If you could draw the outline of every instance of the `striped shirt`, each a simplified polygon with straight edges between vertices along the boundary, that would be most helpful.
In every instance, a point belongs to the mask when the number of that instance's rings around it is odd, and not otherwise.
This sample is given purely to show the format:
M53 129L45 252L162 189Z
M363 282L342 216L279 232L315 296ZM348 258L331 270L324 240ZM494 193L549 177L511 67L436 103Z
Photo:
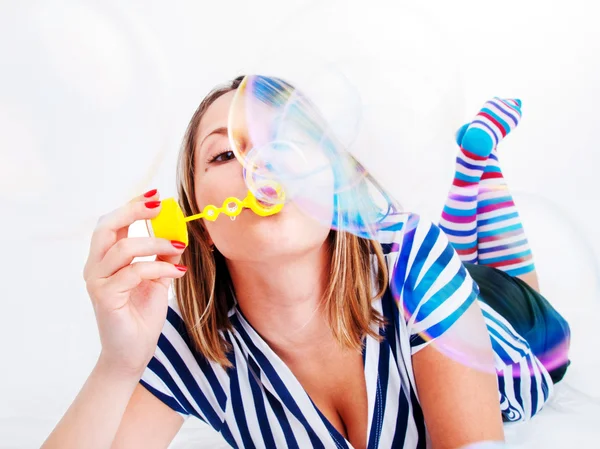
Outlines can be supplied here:
M253 328L236 305L228 312L233 329L221 332L233 348L228 357L234 368L226 370L193 350L176 302L172 300L156 351L140 381L153 394L184 417L195 416L216 429L233 448L351 448L350 444L328 421L315 405L291 371ZM363 360L368 402L367 448L423 448L428 446L426 427L416 390L412 362L413 355L443 334L477 299L479 290L439 227L413 214L398 214L389 218L377 235L383 249L390 274L390 285L383 297L373 302L373 307L386 318L386 327L374 331L384 337L380 343L370 336L365 337ZM499 400L504 418L509 421L526 420L539 411L550 395L553 384L548 372L532 353L526 341L514 331L510 324L484 303L480 304L491 340L498 374Z

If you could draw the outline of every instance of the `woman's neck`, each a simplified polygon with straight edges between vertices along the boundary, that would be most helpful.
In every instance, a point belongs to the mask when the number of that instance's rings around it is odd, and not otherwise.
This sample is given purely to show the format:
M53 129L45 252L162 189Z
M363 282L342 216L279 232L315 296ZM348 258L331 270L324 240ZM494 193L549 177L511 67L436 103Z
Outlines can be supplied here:
M228 266L235 291L237 302L245 317L271 348L281 356L301 355L313 350L325 341L331 339L331 331L322 308L322 301L329 279L331 256L326 242L319 248L275 262L262 264L228 261Z

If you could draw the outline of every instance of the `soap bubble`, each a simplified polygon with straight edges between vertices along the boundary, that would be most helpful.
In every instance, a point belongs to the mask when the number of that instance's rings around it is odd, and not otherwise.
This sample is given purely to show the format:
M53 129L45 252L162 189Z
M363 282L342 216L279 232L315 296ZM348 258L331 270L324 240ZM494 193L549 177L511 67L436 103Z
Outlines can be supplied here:
M158 45L139 21L115 3L88 0L83 2L65 1L57 2L4 2L0 8L0 52L2 56L2 81L0 91L0 192L5 214L14 218L3 223L2 238L24 233L33 238L71 238L94 225L98 217L148 188L164 157L170 129L167 119L168 78Z
M304 78L298 74L290 81L268 76L256 75L246 76L237 90L230 108L228 129L232 150L243 166L246 183L257 199L267 203L291 201L311 217L332 228L351 232L364 237L373 237L383 219L395 210L393 202L349 151L357 144L347 126L348 122L359 124L359 105L351 85L347 84L345 89L339 89L343 77L317 76L312 72ZM262 187L274 181L282 185L285 196L275 197ZM326 120L317 104L337 104L337 111ZM315 103L306 91L318 92ZM333 93L336 89L345 93L337 99ZM332 89L326 88L333 78Z
M465 100L460 68L462 51L447 23L435 13L413 5L375 1L366 8L362 2L332 0L312 3L273 24L263 43L244 50L245 63L240 65L240 73L277 78L290 83L314 104L334 137L334 143L347 150L361 166L353 176L359 179L373 178L378 186L370 182L357 197L366 198L370 195L378 205L376 211L381 211L391 201L379 193L381 185L403 204L423 197L425 176L429 175L428 164L422 163L424 157L431 160L452 159L450 148L454 149L453 134L464 121ZM327 192L327 186L315 187L305 184L305 199L313 197L301 208L306 211L312 205L325 217L332 206L313 200L318 191ZM256 170L249 178L250 184L260 182L265 175L263 170ZM379 212L373 212L366 222L376 220ZM293 160L299 157L290 155L297 150L289 147L288 155ZM254 158L265 159L260 154L254 153Z

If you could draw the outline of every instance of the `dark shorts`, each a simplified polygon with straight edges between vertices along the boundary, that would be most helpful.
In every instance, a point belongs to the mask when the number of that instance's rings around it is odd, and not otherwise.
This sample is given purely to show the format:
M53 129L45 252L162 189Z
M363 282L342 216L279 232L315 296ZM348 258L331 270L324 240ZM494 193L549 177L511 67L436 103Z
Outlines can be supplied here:
M512 277L504 272L488 266L465 263L465 266L480 289L480 300L484 302L505 318L522 337L528 342L534 355L546 366L555 384L563 378L570 363L567 355L570 339L570 329L568 323L552 306L544 297L519 278Z

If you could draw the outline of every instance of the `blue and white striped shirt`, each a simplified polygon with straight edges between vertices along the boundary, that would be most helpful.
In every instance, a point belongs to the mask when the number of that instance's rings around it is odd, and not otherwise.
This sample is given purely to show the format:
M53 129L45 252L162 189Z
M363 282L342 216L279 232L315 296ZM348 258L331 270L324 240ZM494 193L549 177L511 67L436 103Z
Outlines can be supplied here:
M166 322L153 357L140 381L148 390L184 417L195 416L218 431L232 447L256 448L351 448L350 444L319 411L292 372L252 327L235 305L228 313L233 329L222 333L233 349L228 356L234 368L227 371L193 351L176 302L171 300ZM372 303L387 320L386 328L374 330L384 337L381 342L366 336L363 355L368 401L368 448L423 448L428 446L424 419L416 391L411 356L443 334L477 298L479 290L440 228L412 214L399 214L390 218L377 236L383 248L390 275L390 285L384 296ZM484 303L480 302L494 350L499 382L499 399L504 418L513 421L527 419L539 411L551 394L552 381L547 371L531 352L527 343L502 317Z

